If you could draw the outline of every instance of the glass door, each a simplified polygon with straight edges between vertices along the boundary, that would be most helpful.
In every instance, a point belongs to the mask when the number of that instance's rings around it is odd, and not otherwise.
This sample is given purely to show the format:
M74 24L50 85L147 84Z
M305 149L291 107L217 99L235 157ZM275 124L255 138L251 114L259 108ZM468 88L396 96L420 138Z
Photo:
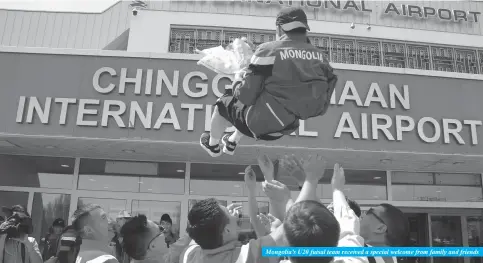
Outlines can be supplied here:
M483 247L483 216L468 216L466 217L468 236L468 246L471 247ZM470 263L483 263L483 258L471 257L473 258L469 258Z
M428 215L424 213L405 213L409 223L409 244L406 246L421 247L429 247L428 224ZM430 262L429 258L416 258L418 263L428 263Z
M432 247L463 247L463 240L461 220L461 216L435 215L430 215L431 229L431 242ZM440 257L433 257L433 263L463 263L465 258L461 258Z
M165 234L171 234L175 237L179 237L180 231L181 205L181 201L175 202L177 201L170 202L160 201L138 200L132 200L131 209L133 216L141 214L145 215L148 219L157 223L161 225L161 217L168 222L171 220L171 225L170 229L166 229Z

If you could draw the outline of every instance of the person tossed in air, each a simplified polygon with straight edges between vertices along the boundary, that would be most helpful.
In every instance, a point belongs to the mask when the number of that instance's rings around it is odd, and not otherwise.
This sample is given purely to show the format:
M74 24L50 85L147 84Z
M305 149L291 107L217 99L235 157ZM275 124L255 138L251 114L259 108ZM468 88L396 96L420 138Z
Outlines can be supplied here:
M337 80L332 68L319 50L308 41L307 33L309 29L306 13L301 8L289 7L281 10L276 19L276 28L277 40L260 45L252 56L248 69L234 78L233 88L217 100L211 122L211 132L202 134L199 144L213 157L219 157L222 153L233 155L238 144L243 136L253 137L257 140L276 140L297 130L299 126L299 121L322 115L327 111ZM233 125L237 131L224 135L225 129Z

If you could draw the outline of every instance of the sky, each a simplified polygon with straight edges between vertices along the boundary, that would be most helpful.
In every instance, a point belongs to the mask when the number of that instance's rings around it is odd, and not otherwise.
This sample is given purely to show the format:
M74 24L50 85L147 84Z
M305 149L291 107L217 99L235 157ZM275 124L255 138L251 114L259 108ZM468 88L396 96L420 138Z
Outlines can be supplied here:
M73 12L101 12L103 11L120 0L0 0L0 9L32 10L39 11L50 11Z

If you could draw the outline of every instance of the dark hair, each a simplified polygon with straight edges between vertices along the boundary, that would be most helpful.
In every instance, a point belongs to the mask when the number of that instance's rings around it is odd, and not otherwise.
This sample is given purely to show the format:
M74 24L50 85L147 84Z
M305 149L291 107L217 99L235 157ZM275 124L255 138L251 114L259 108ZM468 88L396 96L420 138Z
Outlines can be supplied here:
M356 215L356 216L360 218L362 213L361 210L360 206L359 205L356 201L352 200L353 199L346 198L347 201L349 206L353 211Z
M288 211L283 224L286 239L291 247L337 247L340 233L340 227L338 222L334 215L322 204L316 201L309 200L295 203ZM300 263L313 262L317 262L328 263L334 259L330 257L318 258L308 258L291 258L292 262Z
M84 227L92 223L90 213L94 210L98 209L102 209L100 205L94 204L87 204L79 207L74 213L72 217L73 224L72 222L72 224L75 230L81 234L82 234Z
M170 214L163 214L161 217L160 222L164 221L165 222L172 224L172 220L170 216L168 215Z
M287 34L303 34L307 33L307 29L302 27L298 27L300 28L295 28L291 30L287 31L283 31Z
M198 202L190 209L188 216L188 221L187 232L192 239L203 249L214 249L222 246L223 242L223 232L226 226L229 222L229 218L220 206L219 202L213 198L205 199Z
M409 228L409 223L403 212L399 209L392 205L385 203L378 205L384 208L384 213L385 221L389 222L383 222L387 225L386 240L390 246L398 247L407 245L408 240L409 238L408 234Z
M143 260L146 255L148 248L150 240L150 230L148 226L148 218L144 215L139 215L132 218L125 223L121 229L120 233L123 238L122 246L128 255L132 258L136 260Z

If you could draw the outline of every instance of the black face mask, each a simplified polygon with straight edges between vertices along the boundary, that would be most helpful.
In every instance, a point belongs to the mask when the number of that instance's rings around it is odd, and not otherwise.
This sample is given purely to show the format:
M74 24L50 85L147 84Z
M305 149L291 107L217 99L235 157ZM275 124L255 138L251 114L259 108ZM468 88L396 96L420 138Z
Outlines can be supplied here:
M14 214L10 217L1 225L0 226L0 234L7 234L7 237L10 237L15 238L20 237L21 234L31 234L33 231L32 218L24 214L14 212Z

